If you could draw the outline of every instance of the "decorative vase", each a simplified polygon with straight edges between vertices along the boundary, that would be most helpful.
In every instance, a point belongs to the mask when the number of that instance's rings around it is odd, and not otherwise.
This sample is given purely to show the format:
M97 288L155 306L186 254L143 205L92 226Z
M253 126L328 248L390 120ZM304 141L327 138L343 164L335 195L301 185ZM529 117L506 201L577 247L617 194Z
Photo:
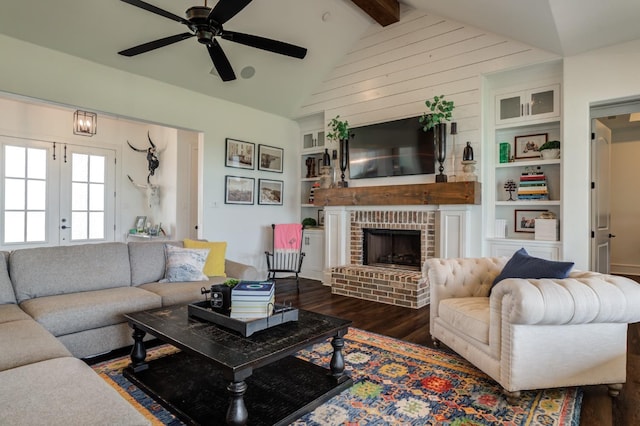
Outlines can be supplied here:
M560 149L545 149L539 152L542 159L546 160L557 159L560 157Z
M444 169L443 164L446 158L446 133L447 127L446 123L439 123L434 126L434 136L435 152L436 158L440 165L438 169L440 173L436 176L436 182L447 182L447 176L443 173Z
M329 166L322 166L320 169L320 188L326 189L327 188L331 188L333 180L332 175L332 168Z
M330 156L328 152L328 149L325 149L322 160L322 166L330 166Z
M348 182L345 181L345 172L348 166L349 160L348 139L340 139L339 143L340 157L341 183L340 181L339 187L345 188L348 187Z

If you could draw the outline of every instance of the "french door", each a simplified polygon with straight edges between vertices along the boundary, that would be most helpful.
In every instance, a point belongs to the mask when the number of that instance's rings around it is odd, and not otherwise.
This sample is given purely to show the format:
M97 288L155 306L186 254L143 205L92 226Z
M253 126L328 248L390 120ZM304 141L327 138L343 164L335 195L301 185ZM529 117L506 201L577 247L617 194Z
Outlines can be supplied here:
M115 150L2 136L0 140L1 170L0 176L2 180L0 197L3 208L1 212L0 242L4 249L14 249L24 247L62 245L115 240Z

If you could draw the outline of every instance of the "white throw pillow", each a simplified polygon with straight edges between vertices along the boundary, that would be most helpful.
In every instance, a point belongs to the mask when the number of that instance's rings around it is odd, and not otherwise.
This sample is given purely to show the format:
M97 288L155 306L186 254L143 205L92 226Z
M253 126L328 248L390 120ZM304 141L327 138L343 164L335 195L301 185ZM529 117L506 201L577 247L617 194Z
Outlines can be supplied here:
M200 281L205 281L209 278L202 272L209 253L210 249L187 249L165 244L165 277L159 282L177 282Z

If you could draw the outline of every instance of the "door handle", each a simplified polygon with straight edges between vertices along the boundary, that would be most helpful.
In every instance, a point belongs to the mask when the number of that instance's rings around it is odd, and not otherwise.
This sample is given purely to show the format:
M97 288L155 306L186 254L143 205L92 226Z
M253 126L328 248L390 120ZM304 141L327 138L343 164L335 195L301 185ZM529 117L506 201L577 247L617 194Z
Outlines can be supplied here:
M608 236L610 238L615 238L616 236L616 235L609 233Z
M72 227L70 226L62 225L61 228L61 229L65 230L63 229L69 229Z

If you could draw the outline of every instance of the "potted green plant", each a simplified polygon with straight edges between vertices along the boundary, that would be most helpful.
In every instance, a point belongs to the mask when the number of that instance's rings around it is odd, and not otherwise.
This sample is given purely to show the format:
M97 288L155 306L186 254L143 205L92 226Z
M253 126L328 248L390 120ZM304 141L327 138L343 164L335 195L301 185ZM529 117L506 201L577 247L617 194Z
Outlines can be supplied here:
M444 99L445 95L439 95L441 96L436 96L431 100L426 100L425 104L430 111L424 113L419 119L419 121L423 126L423 131L427 131L435 127L435 126L452 120L452 111L454 110L455 106L453 101L447 101Z
M347 120L339 120L340 116L338 114L335 118L331 119L328 125L328 127L332 130L326 135L327 139L335 141L345 140L349 138L349 124Z
M348 186L348 182L345 181L345 174L349 161L348 149L349 131L349 123L345 120L339 120L340 116L338 114L335 118L331 119L328 125L331 130L326 136L329 140L339 141L340 162L341 178L341 182L338 183L338 186L343 188Z
M539 149L540 154L541 158L546 160L551 159L556 159L560 157L560 141L556 140L551 140L553 141L548 141L543 144Z
M452 120L452 112L455 107L453 101L448 101L444 99L444 95L436 96L431 100L426 100L425 104L429 110L420 117L419 121L422 125L425 132L433 131L433 136L436 152L436 160L440 163L439 170L440 173L436 176L436 182L447 182L447 177L444 173L444 168L443 164L446 157L446 122Z

